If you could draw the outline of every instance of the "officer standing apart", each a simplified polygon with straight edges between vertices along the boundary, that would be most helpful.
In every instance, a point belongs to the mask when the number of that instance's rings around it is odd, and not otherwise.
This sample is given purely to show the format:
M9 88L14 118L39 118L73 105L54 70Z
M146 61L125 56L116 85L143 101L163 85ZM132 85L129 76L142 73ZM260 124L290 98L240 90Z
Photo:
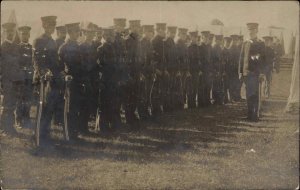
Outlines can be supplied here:
M275 71L275 55L273 47L272 49L273 43L273 38L270 36L264 36L263 38L265 42L266 50L265 64L264 73L266 77L266 80L264 92L267 98L269 98L270 94L270 88L272 80L272 73L274 69Z
M264 42L257 38L258 28L258 23L248 23L247 25L250 39L245 41L243 44L240 58L239 63L239 78L244 80L246 87L246 95L248 111L248 115L247 119L251 121L258 121L259 107L259 89L260 81L263 77L262 72L265 62L265 47Z
M59 95L62 83L60 74L61 70L58 64L57 46L55 40L51 37L55 30L57 16L46 16L41 18L44 31L44 33L34 41L33 46L33 53L34 67L35 71L33 79L34 84L44 83L45 89L41 89L45 91L41 120L40 133L41 139L48 139L50 136L49 132L51 125L51 121L54 114L55 107L59 102Z

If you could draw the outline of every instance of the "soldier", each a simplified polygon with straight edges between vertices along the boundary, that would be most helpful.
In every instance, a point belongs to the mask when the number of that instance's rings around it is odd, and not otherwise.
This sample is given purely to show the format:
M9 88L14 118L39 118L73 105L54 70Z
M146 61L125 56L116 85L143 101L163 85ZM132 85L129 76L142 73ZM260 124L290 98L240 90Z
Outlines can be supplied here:
M49 138L49 132L51 125L51 121L54 114L55 107L59 102L59 95L61 87L61 82L60 68L58 64L57 46L55 41L52 37L53 32L54 34L56 23L56 16L44 16L46 17L41 17L44 33L34 41L33 46L33 54L34 68L35 70L33 80L34 84L43 83L46 89L41 89L40 94L44 91L46 92L42 98L43 100L40 105L39 109L43 108L42 113L40 120L41 125L40 128L40 137L45 140Z
M22 122L27 121L27 123L30 119L30 110L33 99L33 80L32 82L33 76L33 72L32 51L32 46L29 42L30 34L31 27L27 26L22 26L18 28L18 29L21 41L19 45L20 51L20 64L21 68L23 68L25 78L24 83L24 89L22 106L21 117L23 118Z
M54 124L57 125L63 125L63 121L64 105L64 88L61 88L60 90L59 99L60 99L59 103L55 105L54 118ZM58 48L58 50L60 46L65 43L66 35L66 27L63 25L56 27L56 32L57 36L56 41L55 39ZM59 64L62 68L60 69L63 69L63 64Z
M119 129L121 123L120 116L120 91L119 93L120 87L120 79L118 75L119 73L119 66L116 58L114 41L115 37L114 30L111 28L103 28L103 37L105 41L98 49L98 57L102 74L101 81L103 88L100 93L100 111L101 109L100 115L101 119L100 124L100 129L101 133L106 133L110 131L110 130L114 130Z
M274 49L272 48L273 44L272 45L273 39L271 36L264 36L263 38L265 42L266 51L265 54L265 63L264 74L266 77L265 94L267 98L270 96L270 87L272 80L272 73L274 68L275 56Z
M58 49L64 42L65 44L66 34L66 28L63 24L62 26L57 26L56 28L56 32L57 36L56 41L55 39Z
M211 56L212 65L213 69L213 78L214 76L213 82L212 95L215 104L222 105L224 102L224 79L223 81L225 74L225 67L223 55L223 47L222 49L223 43L223 35L215 35L215 44L212 49Z
M262 70L264 66L265 60L265 46L263 42L257 38L258 28L258 23L248 23L247 26L249 31L249 35L250 39L244 42L242 48L241 54L239 62L239 78L244 80L246 85L246 94L248 111L248 115L247 119L251 121L258 121L259 115L259 103L260 99L259 94L259 89L260 81L262 77Z
M229 75L229 89L230 97L231 101L240 101L241 99L241 88L242 84L240 80L239 79L238 73L239 73L238 69L239 65L239 59L241 51L240 44L240 37L237 35L231 35L232 40L232 44L230 48L230 58Z
M231 37L224 37L224 43L223 56L225 67L225 76L223 77L224 81L224 102L225 104L228 103L229 99L228 95L229 93L229 80L230 58L230 50L232 39Z
M96 31L97 29L95 39L91 42L93 42L93 46L97 48L101 46L102 44L102 37L103 33L102 28L97 26L98 25L95 25Z
M58 53L59 55L60 62L64 64L65 68L64 71L65 81L71 85L67 87L66 92L70 90L69 105L69 114L66 113L67 110L65 108L65 116L68 120L68 124L71 128L70 129L70 138L76 139L79 132L85 133L88 131L87 126L86 114L83 112L87 112L84 105L86 103L85 99L87 87L84 80L85 75L84 70L85 66L82 61L80 47L77 41L80 35L80 30L79 23L71 23L66 25L66 27L69 38L60 48Z
M2 27L5 35L5 39L1 46L1 63L0 68L1 74L0 72L1 80L1 94L3 92L3 116L1 116L1 128L7 133L11 135L16 135L16 130L14 127L13 114L15 110L15 125L19 126L21 119L21 114L20 116L21 111L22 93L24 78L24 73L23 68L19 65L20 57L20 52L19 47L14 41L13 43L16 30L16 24L14 23L9 22L2 24Z
M80 44L81 62L83 66L82 70L83 74L82 82L85 86L85 99L83 104L83 108L82 117L83 126L81 126L85 133L88 132L88 120L90 116L95 116L97 108L97 104L99 87L99 66L97 62L97 48L93 42L94 37L95 38L97 30L96 26L92 23L88 23L86 27L82 29L85 38L84 42Z
M157 23L156 26L156 36L152 39L153 55L152 55L155 72L153 75L153 85L151 94L152 110L152 114L155 119L160 113L161 115L161 103L162 99L161 94L161 82L162 76L164 69L164 39L166 35L166 23Z
M113 43L115 52L116 60L116 64L118 65L118 69L119 75L121 79L119 88L120 92L121 99L119 107L121 109L122 104L123 106L123 111L125 108L125 104L127 100L126 87L127 82L128 84L129 78L129 69L127 66L125 61L126 57L126 51L124 34L123 34L125 29L126 23L126 19L124 18L115 18L113 19L114 25L114 39ZM121 119L121 114L120 116L120 121Z
M150 107L150 96L152 84L152 75L154 71L154 69L151 60L152 62L152 53L153 49L152 48L151 39L153 38L154 32L154 26L152 25L143 25L143 37L140 42L140 51L139 51L141 71L142 74L145 78L145 84L144 86L141 82L139 88L140 100L138 104L138 108L141 119L148 119L149 117L148 107Z
M173 111L174 109L174 104L177 103L175 99L176 90L178 89L178 86L175 86L175 78L177 73L176 72L177 60L176 47L174 39L176 35L177 29L177 27L173 26L168 26L167 29L167 36L164 42L165 65L165 71L163 76L162 87L163 103L163 107L164 111Z
M199 48L200 54L200 63L202 64L203 74L201 82L198 84L202 85L199 88L199 93L197 93L202 95L198 97L198 101L201 106L206 106L211 105L210 96L210 92L212 88L212 75L211 56L211 42L212 44L211 36L209 31L203 31L201 32L202 36L202 42ZM200 97L203 96L203 98Z
M187 38L187 33L188 29L184 28L178 28L178 39L176 43L176 49L177 59L175 82L176 80L174 87L177 87L175 93L175 105L176 109L183 109L186 102L186 97L187 93L186 88L187 83L185 83L189 80L185 80L190 76L188 66L188 59Z
M191 109L196 108L197 104L196 105L196 101L197 91L198 93L198 101L205 97L204 96L203 93L198 91L198 87L199 77L203 77L203 73L200 62L200 58L198 42L198 32L196 31L194 32L190 32L191 43L188 47L188 68L189 70L186 76L188 78L187 87L186 85L188 100L188 108Z
M140 71L139 64L140 66L139 53L140 42L139 44L140 37L139 34L140 24L140 20L130 20L129 23L129 29L130 31L128 36L126 40L125 41L125 47L127 52L126 57L126 63L129 70L129 75L131 80L127 83L126 90L126 100L124 108L125 106L126 123L132 125L137 124L135 123L139 120L135 114L135 110L136 110L139 97L138 96L138 83L141 82L140 79Z

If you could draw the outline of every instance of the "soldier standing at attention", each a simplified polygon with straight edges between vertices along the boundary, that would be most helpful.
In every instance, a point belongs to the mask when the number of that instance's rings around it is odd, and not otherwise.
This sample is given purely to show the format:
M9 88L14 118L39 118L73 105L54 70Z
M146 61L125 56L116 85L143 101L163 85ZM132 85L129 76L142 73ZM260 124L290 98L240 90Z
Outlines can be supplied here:
M223 35L215 35L215 44L212 49L211 59L212 63L213 71L213 77L214 77L213 81L212 96L214 100L214 104L222 105L224 102L224 83L223 78L225 75L225 67L223 55Z
M103 28L103 37L105 41L98 49L98 57L100 65L102 75L101 80L102 85L103 83L103 88L100 93L100 111L101 109L100 116L101 117L100 124L100 132L105 134L113 130L119 129L121 123L119 102L120 100L119 95L120 97L119 91L120 79L118 75L118 67L117 57L115 53L115 49L114 42L115 36L113 28Z
M64 90L63 86L60 90L60 95L59 93L60 99L59 104L55 105L54 118L54 124L57 125L63 125L64 121L63 121L64 103ZM56 32L57 36L56 41L55 39L58 48L58 50L60 46L65 43L66 35L66 28L63 24L62 26L57 26L56 28ZM61 70L63 70L63 64L58 64L62 67Z
M102 28L96 25L95 25L97 32L96 30L96 35L93 41L93 46L97 48L101 46L102 44L102 37L103 33Z
M152 40L153 53L152 57L154 66L155 72L153 75L153 86L151 95L152 109L152 114L154 118L161 114L161 103L162 99L161 92L162 91L161 86L162 75L164 70L164 65L163 67L164 61L164 39L166 35L166 23L157 23L156 26L156 35Z
M202 89L198 89L199 85L199 78L203 77L203 73L200 62L200 58L198 42L198 33L199 32L195 31L193 32L189 32L191 40L191 42L189 46L188 47L188 68L189 70L187 74L187 78L191 78L188 81L186 88L187 88L188 106L189 110L190 109L196 108L197 104L196 105L196 101L197 91L198 93L198 102L202 100L204 98L203 91L199 92L199 90L203 90L203 87Z
M154 69L151 60L152 62L152 51L153 51L151 43L151 39L153 38L154 32L154 26L152 25L144 25L142 26L143 30L143 37L140 42L140 51L139 51L141 71L142 77L143 75L145 79L144 83L141 83L139 87L140 100L138 104L138 108L141 119L148 119L149 117L148 107L150 107L150 95L152 84L152 75L154 71Z
M211 55L211 42L212 44L211 36L212 36L209 31L203 31L201 32L202 36L202 42L199 48L200 57L200 61L202 65L203 73L203 79L201 83L200 82L201 86L199 89L201 91L198 93L203 94L203 99L199 98L201 107L202 106L206 106L211 105L210 97L210 93L212 86L212 74Z
M175 88L175 108L180 110L184 108L184 104L186 103L186 94L187 96L186 87L186 80L188 72L188 59L187 38L187 33L188 29L184 28L178 28L178 39L176 43L176 49L177 59L176 63Z
M239 81L238 71L239 63L239 59L241 51L240 42L240 37L237 35L231 35L232 40L232 44L230 48L230 58L229 77L229 85L230 83L229 89L230 97L231 101L240 101L241 99L241 88L242 84L240 80Z
M58 60L58 48L55 41L52 37L53 32L54 34L56 23L56 16L46 16L41 18L44 31L44 33L34 41L33 46L33 54L34 68L35 70L33 80L34 84L41 82L45 83L45 95L43 108L43 112L41 118L40 135L41 139L48 139L50 134L49 132L51 125L51 121L54 114L55 106L59 103L60 99L60 91L62 84L61 71Z
M83 68L83 76L82 81L85 86L85 92L86 96L83 105L82 121L84 126L82 126L83 132L88 133L88 121L91 116L94 117L96 113L97 109L97 105L99 85L99 65L97 62L97 47L94 46L93 40L95 37L97 29L93 23L88 23L86 27L82 29L85 39L80 45L80 50Z
M125 41L125 46L127 54L126 55L126 63L129 70L129 74L130 78L131 79L127 85L126 90L126 100L124 108L125 106L126 123L131 125L135 125L138 120L137 116L135 114L135 110L136 110L139 97L138 96L138 88L140 69L139 67L140 63L139 57L140 39L139 33L140 25L140 20L130 20L129 23L129 34L126 40Z
M164 41L164 45L165 65L165 71L163 77L163 85L162 89L163 97L163 107L164 111L173 111L176 101L175 99L176 91L179 87L180 86L175 86L175 78L176 74L177 58L175 41L174 40L176 36L177 28L176 26L168 26L167 29L167 37Z
M16 135L16 130L13 125L19 126L21 121L21 114L20 116L21 111L22 95L22 91L24 80L24 73L23 69L20 65L20 52L19 47L14 41L13 43L16 30L16 24L8 22L8 23L1 24L5 35L5 39L1 46L1 57L0 68L1 90L3 90L3 96L4 94L3 103L3 112L1 118L1 127L4 131L10 135ZM13 114L15 111L15 122L14 124Z
M274 50L272 47L273 38L270 36L264 36L263 38L265 42L266 49L265 56L265 64L264 73L266 77L266 81L265 92L266 97L269 98L270 94L270 87L272 79L272 73L275 68L274 69L275 63L275 55Z
M229 91L229 83L230 61L230 50L232 39L231 37L224 37L224 43L223 56L225 67L225 75L223 79L224 79L224 102L225 104L229 102L229 95L228 97Z
M244 80L246 87L246 95L248 111L248 115L247 119L251 121L258 121L259 105L259 84L262 77L262 69L264 68L265 60L265 47L264 42L257 38L258 28L258 23L248 23L247 25L250 39L245 41L243 44L240 58L239 63L239 78Z
M20 50L20 65L24 72L25 79L24 82L24 90L22 102L21 107L22 107L21 112L22 122L25 123L30 121L30 109L32 104L33 98L33 80L32 82L33 76L33 72L32 51L32 46L29 42L30 34L31 27L27 26L22 26L18 28L18 29L20 37L20 42L19 46Z
M87 121L85 118L87 110L84 109L86 104L85 100L86 92L86 87L84 81L85 70L84 69L86 66L82 63L80 47L77 41L80 35L80 30L79 23L71 23L66 25L66 27L69 38L60 48L58 53L59 55L60 62L64 64L65 67L64 72L66 82L70 82L70 101L69 108L68 123L70 127L70 139L76 139L79 132L85 133L88 129L87 128Z

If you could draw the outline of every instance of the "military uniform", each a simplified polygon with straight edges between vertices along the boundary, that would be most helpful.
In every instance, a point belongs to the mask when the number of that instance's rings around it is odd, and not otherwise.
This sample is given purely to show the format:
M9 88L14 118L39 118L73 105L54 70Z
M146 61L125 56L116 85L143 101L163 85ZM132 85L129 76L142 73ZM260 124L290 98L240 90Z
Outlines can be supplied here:
M199 105L204 106L210 105L211 103L210 98L210 94L212 87L212 74L211 55L211 50L212 48L210 44L208 43L202 43L199 48L200 60L203 70L203 74L201 82L198 84L202 85L199 87L199 94L203 95L203 98L200 97L198 100ZM208 38L209 38L210 34L210 32L208 31L203 31L200 33Z
M246 94L248 110L248 118L252 121L257 121L258 117L259 93L260 74L261 74L264 67L265 61L265 46L263 42L256 38L250 40L246 40L243 44L240 58L239 63L239 75L244 77L244 79L246 86ZM258 27L258 23L248 23L247 25L249 30L257 30Z
M32 82L33 76L33 72L32 51L32 45L27 42L23 41L21 41L19 45L20 51L20 65L24 72L24 77L25 75L24 82L24 89L23 98L21 106L21 112L20 114L22 118L26 120L30 119L30 108L32 104L33 98L33 80ZM31 27L27 26L22 26L18 28L20 35L30 35L29 32L30 34Z
M98 57L100 65L101 65L100 70L102 74L101 81L103 87L100 93L100 111L101 109L100 115L101 119L100 120L100 132L109 132L110 128L114 129L118 129L121 125L120 112L120 84L119 67L115 49L115 46L112 41L105 41L98 49ZM108 28L104 28L103 31L105 36L108 35L113 35L113 29Z
M224 41L223 58L225 66L224 69L225 69L224 72L225 75L223 76L224 88L224 102L225 104L228 103L229 99L229 90L230 82L229 84L230 63L230 48L232 40L232 38L230 37L224 37Z
M173 26L169 26L168 25L167 30L170 36L168 36L164 41L165 66L165 70L169 73L167 74L165 71L164 75L162 91L163 95L163 100L164 104L163 105L164 111L170 111L174 110L175 107L174 107L177 102L176 101L177 90L181 87L179 83L179 87L174 83L176 83L176 79L177 69L176 70L177 64L177 56L176 47L174 39L177 31L177 27ZM172 34L175 36L171 36Z
M223 54L223 50L221 46L221 44L216 43L213 47L211 53L211 60L213 71L213 81L212 96L215 102L214 103L220 105L224 103L224 79L223 81L225 74L225 67ZM217 41L221 41L223 40L223 36L221 35L215 35L216 42Z
M51 125L51 121L54 114L55 107L59 102L59 96L62 83L61 79L62 79L60 74L61 70L59 66L58 60L58 56L57 54L58 48L55 41L51 36L51 34L45 34L47 33L41 35L41 36L34 40L33 47L33 55L34 67L35 71L33 80L36 85L39 81L45 83L45 93L44 100L43 111L41 119L41 124L40 135L42 139L49 137L49 132ZM55 27L56 21L56 16L47 16L41 18L43 23L49 25L54 25Z
M140 80L140 64L139 55L140 43L139 35L136 31L132 31L132 28L136 28L140 27L140 21L138 20L131 20L130 19L129 24L131 31L126 40L125 39L126 57L126 63L128 68L129 74L131 80L127 83L126 88L126 94L125 109L126 121L128 124L132 124L138 120L137 116L135 114L135 110L136 110L139 99L140 98L138 92L138 85L141 81Z
M200 77L203 77L203 71L201 67L199 47L197 43L198 42L191 42L191 43L188 47L188 57L189 75L192 75L190 76L186 76L191 79L189 79L186 86L187 90L188 102L188 108L193 109L191 108L196 108L197 104L196 103L197 92L198 94L198 103L199 101L201 102L205 96L204 95L203 91L199 91L198 86L199 88L199 81ZM197 38L198 34L198 32L190 32L191 39L192 38ZM204 80L200 81L203 82L203 81ZM203 88L200 89L203 90Z
M14 110L15 112L15 124L19 123L21 118L20 114L20 110L23 96L22 95L23 84L25 76L24 75L23 69L20 65L20 53L19 46L13 42L13 39L8 39L7 37L1 45L1 70L0 68L1 74L1 83L3 90L3 112L1 118L1 127L4 131L12 134L16 133L15 129L13 126L14 122L13 115ZM15 31L16 23L5 23L1 25L5 31L10 34L10 37L13 38L12 36Z
M241 86L242 84L240 80L239 79L238 73L239 73L238 69L239 65L239 59L241 52L241 47L235 42L239 40L239 36L237 35L231 35L233 42L232 46L230 47L230 51L229 78L229 92L231 101L239 101L241 98Z
M151 105L150 96L152 84L152 74L154 73L154 69L152 63L152 53L153 51L151 41L151 37L147 33L154 33L154 29L153 25L144 25L143 28L145 35L140 41L140 48L139 52L141 79L138 90L139 90L139 97L138 108L141 119L147 119L149 116L148 107L152 106Z
M177 57L175 69L176 70L175 81L174 89L175 91L175 102L174 102L176 109L183 109L186 101L186 93L187 95L186 88L186 84L188 72L188 55L187 40L183 38L181 40L181 38L177 40L176 47L176 53ZM179 35L183 35L186 39L188 29L183 28L179 28L178 31Z
M155 117L161 113L162 90L161 85L162 87L162 76L164 69L164 65L163 65L165 60L164 49L164 36L160 35L157 35L152 39L153 55L152 55L155 72L153 75L153 85L151 94L152 110L152 115ZM166 29L166 24L164 23L158 23L157 22L156 27L157 32L158 30L165 31Z
M274 50L272 47L272 43L271 45L273 38L270 36L264 36L263 38L265 41L266 46L265 51L265 67L263 71L266 77L265 93L268 98L270 95L270 87L272 79L272 74L274 66L275 59L275 55ZM267 43L270 43L270 45L267 45Z
M86 92L88 89L88 85L87 87L84 79L85 75L85 66L82 61L81 56L81 50L78 42L74 39L69 38L60 48L58 53L61 63L63 63L65 67L64 72L64 76L68 75L72 76L72 80L70 84L70 94L69 115L68 115L70 130L70 136L75 139L78 132L86 132L88 124L87 116L86 112L88 112L86 109ZM79 23L72 23L66 25L68 33L73 32L80 32Z

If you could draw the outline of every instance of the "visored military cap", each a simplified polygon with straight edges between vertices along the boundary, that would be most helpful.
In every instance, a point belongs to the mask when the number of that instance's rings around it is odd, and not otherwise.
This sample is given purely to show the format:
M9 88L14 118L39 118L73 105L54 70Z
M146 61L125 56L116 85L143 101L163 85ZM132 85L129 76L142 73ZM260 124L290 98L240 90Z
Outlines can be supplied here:
M31 28L30 26L20 26L19 28L18 26L18 31L21 33L26 33L30 32Z
M3 24L2 23L2 27L5 29L14 29L16 27L16 23L11 22L7 22Z
M166 23L156 23L156 29L165 30L166 30Z
M70 23L65 25L68 32L73 31L80 31L80 23L78 22L76 23Z
M183 28L178 28L178 33L181 34L187 34L188 30L189 29Z
M215 35L211 33L209 35L210 40L211 39L213 39Z
M42 22L45 23L52 24L56 24L56 22L57 16L43 16L45 17L41 17Z
M154 25L143 25L142 27L144 32L153 32L154 30Z
M203 31L201 32L202 36L209 37L210 33L210 31Z
M56 28L57 31L66 31L66 26L62 25L58 26Z
M189 35L192 37L197 37L198 35L198 31L192 31L188 33L190 34Z
M248 29L250 30L255 29L257 29L259 24L257 23L248 23L246 24Z
M102 28L103 34L108 35L112 35L114 32L114 28L112 27L104 27L106 28Z
M126 25L126 19L124 18L114 18L113 21L114 25L119 26L125 27Z
M129 27L140 27L141 25L141 21L139 20L129 20Z
M234 34L232 35L229 36L233 39L231 40L237 40L241 37L239 35Z
M167 29L169 32L176 33L177 27L175 26L168 26Z
M97 25L94 24L90 22L89 23L85 25L82 29L83 31L96 32L97 30Z
M266 41L273 41L273 37L271 36L265 36L262 38Z
M222 40L223 39L223 35L215 35L215 39L218 40Z

